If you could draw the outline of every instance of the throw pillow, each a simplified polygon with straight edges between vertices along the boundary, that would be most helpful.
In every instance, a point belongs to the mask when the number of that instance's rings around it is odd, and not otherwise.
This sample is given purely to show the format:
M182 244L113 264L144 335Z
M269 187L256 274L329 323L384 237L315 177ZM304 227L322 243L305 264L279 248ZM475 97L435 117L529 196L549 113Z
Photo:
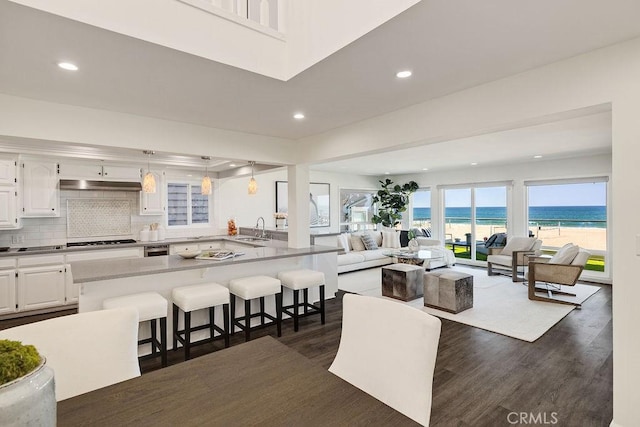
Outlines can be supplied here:
M507 244L504 248L501 253L503 255L507 255L512 256L513 251L527 251L531 249L534 245L536 240L535 238L521 237L514 237L509 240Z
M368 230L364 233L371 235L374 239L378 247L381 247L382 245L382 234L380 231Z
M362 251L366 250L361 238L361 235L357 234L351 234L350 239L351 245L353 249L353 251Z
M430 227L428 228L423 228L422 231L423 235L428 238L432 237L432 231Z
M571 243L568 243L558 250L552 257L548 262L552 264L570 264L575 258L579 251L579 247Z
M362 242L367 250L373 250L378 249L378 246L374 239L370 234L366 233L361 236L361 238Z
M347 234L341 234L337 236L337 245L338 247L343 249L346 254L350 251L349 242L349 235Z
M400 248L400 234L395 231L383 231L382 234L383 239L382 244L382 248Z

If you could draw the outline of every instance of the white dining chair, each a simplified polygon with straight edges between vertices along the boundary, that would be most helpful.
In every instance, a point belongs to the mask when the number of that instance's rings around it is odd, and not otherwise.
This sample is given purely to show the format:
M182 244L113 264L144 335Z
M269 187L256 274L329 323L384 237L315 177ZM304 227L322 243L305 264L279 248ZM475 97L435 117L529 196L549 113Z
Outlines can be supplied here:
M431 410L433 376L441 327L441 320L422 311L391 300L351 294L346 294L343 299L343 310L342 333L338 351L329 371L419 423L428 426Z
M59 401L132 378L140 376L137 351L138 329L138 312L134 309L128 308L110 309L63 316L23 325L0 331L0 339L8 339L34 345L41 355L46 358L46 364L54 370L56 400Z

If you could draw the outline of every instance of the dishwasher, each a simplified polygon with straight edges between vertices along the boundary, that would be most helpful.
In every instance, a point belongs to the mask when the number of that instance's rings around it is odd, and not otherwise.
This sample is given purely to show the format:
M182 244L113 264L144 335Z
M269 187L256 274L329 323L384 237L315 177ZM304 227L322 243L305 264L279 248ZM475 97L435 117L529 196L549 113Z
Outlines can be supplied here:
M144 248L144 257L149 257L162 256L169 255L169 245L164 244L166 245L145 245Z

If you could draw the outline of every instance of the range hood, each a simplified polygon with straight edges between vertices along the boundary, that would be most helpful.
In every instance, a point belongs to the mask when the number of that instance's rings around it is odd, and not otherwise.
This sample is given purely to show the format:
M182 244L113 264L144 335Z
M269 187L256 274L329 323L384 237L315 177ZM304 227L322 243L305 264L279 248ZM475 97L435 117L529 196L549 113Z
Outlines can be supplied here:
M60 179L60 190L82 190L105 191L141 191L142 189L141 183L136 181L130 182L103 181L85 180L78 180Z

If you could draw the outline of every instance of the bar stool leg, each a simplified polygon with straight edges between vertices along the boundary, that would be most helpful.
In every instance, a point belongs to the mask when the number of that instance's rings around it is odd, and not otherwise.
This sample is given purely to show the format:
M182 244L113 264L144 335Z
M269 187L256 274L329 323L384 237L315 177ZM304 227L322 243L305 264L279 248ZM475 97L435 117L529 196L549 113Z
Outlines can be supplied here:
M231 323L230 328L230 334L234 334L235 330L236 312L235 304L236 306L236 300L235 302L236 296L232 294L230 296L230 319Z
M275 295L276 301L276 310L277 336L281 338L281 332L282 334L281 327L282 316L283 298L283 293L281 292Z
M293 307L294 331L297 332L298 330L298 324L299 320L298 316L299 306L298 308L299 300L299 289L298 291L297 289L293 291Z
M245 323L245 340L246 342L250 341L250 321L251 315L250 317L251 309L251 301L249 300L245 300L245 319L244 317Z
M174 351L177 350L177 346L178 340L177 341L178 327L178 319L179 311L178 307L174 304L173 305L173 331L172 338L173 336L172 342L173 346L172 347Z
M162 367L167 367L167 321L166 317L162 317L160 320L161 343L161 357Z
M210 338L213 339L214 337L215 332L214 325L215 313L214 309L215 307L211 306L213 307L209 307L209 322Z
M184 343L184 348L185 352L184 353L185 361L190 359L190 347L191 337L190 339L191 331L191 312L185 312L184 327L185 334Z
M223 318L224 330L225 336L224 334L225 347L228 348L230 344L229 335L229 304L223 304Z
M321 320L321 324L325 324L325 286L321 285L319 290L320 292L320 300Z
M260 297L260 303L261 321L261 325L264 325L265 323L265 318L264 314L265 310L265 301L264 297Z
M151 319L150 321L151 335L151 347L152 355L155 356L157 355L157 341L156 320L157 319Z
M304 302L304 313L307 314L308 312L308 288L306 288L303 290Z

